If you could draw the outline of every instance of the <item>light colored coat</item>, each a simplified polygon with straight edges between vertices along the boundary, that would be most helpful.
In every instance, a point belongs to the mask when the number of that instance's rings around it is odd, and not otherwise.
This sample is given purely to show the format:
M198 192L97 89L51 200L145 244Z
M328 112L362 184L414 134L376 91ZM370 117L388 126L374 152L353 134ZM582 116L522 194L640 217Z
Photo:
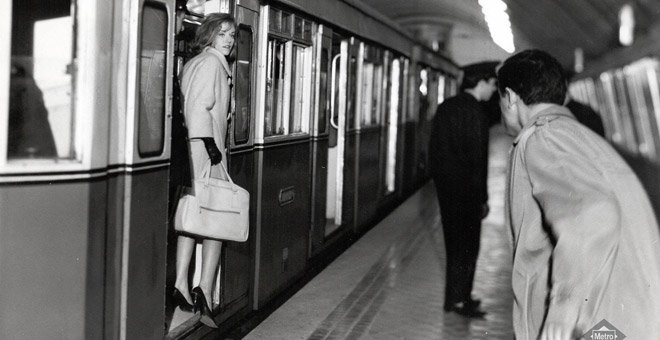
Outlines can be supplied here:
M191 161L194 178L200 178L204 166L209 159L207 152L202 141L197 138L206 137L213 137L215 142L223 157L222 162L226 165L226 153L225 138L227 131L227 116L229 111L231 71L224 55L213 47L206 47L202 52L186 63L182 72L181 87L184 98L184 112L190 146ZM224 173L215 165L211 173L212 177L225 178Z
M607 142L577 122L565 107L553 106L538 113L522 131L516 139L510 155L509 182L506 200L508 216L513 235L514 257L512 280L514 295L514 311L513 320L516 338L523 340L536 340L545 321L576 325L575 333L580 336L604 319L626 335L627 339L648 339L660 337L660 239L658 225L647 197L638 179L624 161Z

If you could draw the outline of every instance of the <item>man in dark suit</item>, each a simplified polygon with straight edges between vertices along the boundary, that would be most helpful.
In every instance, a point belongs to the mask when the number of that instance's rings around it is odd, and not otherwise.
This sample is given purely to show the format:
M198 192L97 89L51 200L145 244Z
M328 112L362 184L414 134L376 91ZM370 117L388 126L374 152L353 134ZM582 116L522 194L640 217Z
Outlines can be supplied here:
M435 183L439 202L447 255L447 266L444 309L469 317L482 317L486 314L479 309L479 301L472 298L471 294L479 249L481 221L488 211L487 196L488 116L481 102L488 101L496 89L495 62L472 64L463 68L464 74L460 93L442 103L437 109L433 122L429 148L429 159L430 171Z
M602 120L599 114L594 111L590 106L583 104L567 96L567 103L564 105L568 108L578 121L602 137L605 137L604 128Z

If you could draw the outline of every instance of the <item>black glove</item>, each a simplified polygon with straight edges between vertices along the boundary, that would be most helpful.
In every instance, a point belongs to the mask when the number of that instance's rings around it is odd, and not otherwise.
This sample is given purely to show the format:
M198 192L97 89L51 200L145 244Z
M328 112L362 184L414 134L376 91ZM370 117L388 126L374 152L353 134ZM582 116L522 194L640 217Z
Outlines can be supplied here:
M205 143L205 147L210 158L211 164L211 165L215 165L220 163L222 160L222 154L216 145L213 138L211 137L205 137L200 139Z

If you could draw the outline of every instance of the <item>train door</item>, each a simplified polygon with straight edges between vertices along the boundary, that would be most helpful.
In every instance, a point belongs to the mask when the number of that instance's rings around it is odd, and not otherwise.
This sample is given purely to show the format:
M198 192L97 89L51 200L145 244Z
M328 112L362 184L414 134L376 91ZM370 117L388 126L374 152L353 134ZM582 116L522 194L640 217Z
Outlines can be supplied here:
M352 36L349 41L347 68L346 120L344 162L344 172L342 222L349 228L355 229L357 226L356 222L358 213L357 199L358 191L357 185L358 173L359 150L360 142L359 119L363 75L364 44Z
M256 75L256 52L259 18L259 5L256 1L242 1L236 7L235 17L237 25L237 32L235 46L236 59L234 65L233 87L235 102L235 107L229 127L229 171L235 183L250 191L251 197L255 197L255 163L253 147L254 105L253 86ZM253 238L249 238L248 242L224 242L220 274L220 284L216 286L216 293L219 299L220 317L217 321L222 322L239 311L249 306L249 292L252 278ZM250 214L252 219L250 225L254 226L254 214ZM252 204L251 211L256 211L256 204ZM252 228L249 235L255 235Z
M309 255L316 254L322 247L327 233L326 212L326 195L328 188L329 172L328 163L330 159L329 155L330 141L328 130L328 119L330 111L335 106L330 102L336 97L333 93L336 80L335 75L337 59L333 58L332 29L323 25L319 25L315 37L315 62L316 68L314 88L315 95L314 112L312 127L312 144L311 148L312 174L312 187L310 245ZM336 130L332 127L332 142L336 159ZM334 218L331 223L334 227Z
M346 107L348 52L349 42L345 39L341 39L336 33L333 37L331 69L330 112L329 120L330 124L327 165L328 163L326 198L326 220L324 234L327 237L342 225L344 159L346 124Z
M253 110L255 99L252 94L256 70L255 66L259 18L259 4L255 1L243 1L234 8L233 1L208 1L201 3L197 14L189 14L184 17L183 31L179 33L180 49L176 52L181 58L178 69L183 68L183 60L191 58L188 47L203 15L216 12L227 13L233 11L236 23L236 37L233 55L235 59L233 63L232 86L232 116L228 125L227 146L229 172L234 182L246 189L255 197L254 160L253 150L254 118ZM216 323L221 324L231 317L237 317L250 311L250 290L252 275L252 261L254 252L252 240L253 230L250 230L250 237L247 242L224 242L212 296ZM192 312L182 310L169 300L167 306L168 338L177 338L184 334L195 336L195 330L203 331L196 327L199 323ZM168 277L168 292L172 292L175 277L176 233L171 233L169 240ZM190 287L196 286L201 276L202 248L198 243L190 269L191 281ZM251 214L251 226L253 226L255 214ZM255 209L253 204L251 211Z
M359 98L359 132L357 184L356 203L358 207L357 212L357 225L367 227L377 214L379 195L379 164L381 129L380 130L381 114L383 67L383 53L382 49L369 45L363 44L362 60L360 85Z
M133 85L128 86L126 130L126 146L124 150L126 173L123 177L122 213L123 217L122 244L121 252L120 339L147 338L162 338L165 313L164 289L167 247L168 167L170 152L170 131L171 103L169 99L172 89L171 77L173 68L172 61L174 19L174 1L147 0L133 3L131 10L132 16L130 32L137 32L129 42L128 79Z
M399 97L400 95L399 106L399 118L398 122L399 126L397 161L396 169L398 178L396 180L399 186L398 192L401 196L413 191L413 184L416 176L415 159L415 139L414 122L408 113L413 110L409 110L410 98L408 91L409 87L409 74L410 63L408 58L399 58L401 65Z
M355 161L356 151L355 115L357 87L357 71L359 44L354 38L346 38L335 33L333 40L330 110L330 135L328 149L328 168L326 204L326 216L325 237L338 230L341 226L354 224L355 177L356 165Z

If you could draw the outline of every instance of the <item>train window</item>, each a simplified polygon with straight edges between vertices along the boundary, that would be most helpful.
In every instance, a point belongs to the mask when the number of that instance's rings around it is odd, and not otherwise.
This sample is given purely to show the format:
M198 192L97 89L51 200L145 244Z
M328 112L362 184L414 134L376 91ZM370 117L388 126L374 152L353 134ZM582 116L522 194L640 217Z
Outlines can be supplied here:
M143 158L162 154L164 144L164 129L166 102L166 57L168 26L167 8L160 3L148 1L144 3L142 15L139 64L140 70L139 91L138 152Z
M311 83L310 85L311 76L308 72L311 68L311 60L310 49L304 46L293 44L291 84L291 113L289 117L289 127L288 132L293 133L306 132L309 124L308 120L309 116L305 109L310 100L311 92Z
M427 96L428 92L428 72L426 69L422 68L420 71L419 76L420 81L419 92L422 96Z
M595 87L593 80L591 78L587 78L585 81L585 88L587 96L588 102L592 108L596 111L600 113L600 108L596 94Z
M631 103L631 112L633 113L636 131L639 138L639 152L652 159L655 155L655 145L653 133L651 127L651 122L643 92L644 84L648 79L644 73L643 64L637 63L624 68L624 71L630 95Z
M329 79L328 75L329 59L329 53L328 48L321 48L320 81L320 87L318 103L319 116L318 119L318 133L325 133L327 129L327 122L326 122L328 110L327 95Z
M571 97L572 98L577 101L581 103L585 103L581 89L581 81L577 81L579 82L573 82L569 87L569 93Z
M438 86L437 103L440 104L444 101L445 97L445 77L442 75L441 74L438 78Z
M346 118L348 121L348 125L349 129L355 129L355 119L356 109L358 106L356 102L357 92L357 62L357 58L351 55L349 62L348 91L347 96L347 113Z
M419 72L419 76L418 80L419 86L417 90L417 107L418 111L417 115L418 119L426 120L426 118L429 105L428 104L428 72L425 68L421 68Z
M607 139L612 140L614 139L615 131L615 124L614 119L611 114L608 108L607 100L601 79L594 79L594 94L596 99L599 103L599 114L602 119Z
M455 79L451 78L446 78L445 81L445 92L446 96L444 97L448 98L454 95L454 89Z
M233 1L227 0L206 0L204 3L204 14L217 13L230 13L230 9L233 8Z
M373 97L373 73L374 69L373 64L369 62L365 62L363 67L362 82L362 88L361 90L362 94L360 106L361 106L361 126L370 126L374 124L372 113Z
M281 11L275 9L271 9L269 13L269 29L277 32L281 31Z
M312 23L309 21L297 16L295 16L293 20L294 24L293 31L293 37L297 39L301 39L309 42L312 38Z
M642 83L642 89L644 98L648 112L650 123L654 136L656 153L656 158L660 158L660 94L658 72L660 70L658 60L654 59L648 59L645 65L644 74L641 76L647 78Z
M381 92L382 94L380 98L381 109L379 112L379 121L384 118L384 124L388 123L387 122L387 118L385 117L390 111L390 100L389 102L390 94L391 81L390 79L391 65L389 65L389 57L386 57L383 67L382 72L382 83Z
M235 116L233 120L234 132L234 144L242 144L249 141L249 135L251 115L251 77L253 34L251 27L240 25L238 28L238 33L236 39L236 74L234 83L235 93Z
M264 130L265 136L277 135L284 134L284 130L282 122L277 120L282 116L283 106L284 71L286 42L276 39L269 39L267 47L267 65L265 122Z
M302 39L303 37L304 25L304 21L303 19L299 17L295 17L294 22L294 29L293 36L297 38Z
M40 6L38 11L31 7L32 2L14 0L12 4L11 56L10 63L8 124L6 139L8 161L20 161L30 159L76 159L76 118L72 103L75 88L74 75L74 21L71 10L72 1L62 1L46 6Z
M293 133L308 132L309 114L308 105L311 95L311 48L277 38L269 38L267 49L267 65L265 121L264 130L265 136L285 135Z
M387 124L388 128L387 135L387 147L386 170L386 188L388 193L394 192L395 188L396 164L396 149L397 141L398 119L398 115L400 100L400 63L398 59L393 59L391 67L391 80L390 101Z
M302 37L304 40L311 41L312 37L312 22L305 20L304 23L303 31L303 35Z
M284 12L282 12L281 17L281 32L284 34L291 35L292 25L292 21L293 17L290 13Z
M383 80L383 65L375 65L373 75L373 89L372 96L371 115L371 120L372 124L379 125L382 109Z
M614 143L621 146L625 146L623 136L624 134L621 119L618 112L613 83L613 76L609 73L603 73L600 77L600 82L602 89L602 94L606 104L605 108L611 118L613 129L611 134L611 138Z
M614 79L614 87L616 96L618 111L622 124L624 141L627 149L634 153L638 152L638 140L634 127L633 117L630 108L630 101L628 96L629 92L625 83L625 77L622 70L615 70Z
M428 73L428 85L429 85L427 98L426 117L427 120L431 120L435 115L436 109L438 105L437 101L439 89L439 75L431 70L429 68Z

